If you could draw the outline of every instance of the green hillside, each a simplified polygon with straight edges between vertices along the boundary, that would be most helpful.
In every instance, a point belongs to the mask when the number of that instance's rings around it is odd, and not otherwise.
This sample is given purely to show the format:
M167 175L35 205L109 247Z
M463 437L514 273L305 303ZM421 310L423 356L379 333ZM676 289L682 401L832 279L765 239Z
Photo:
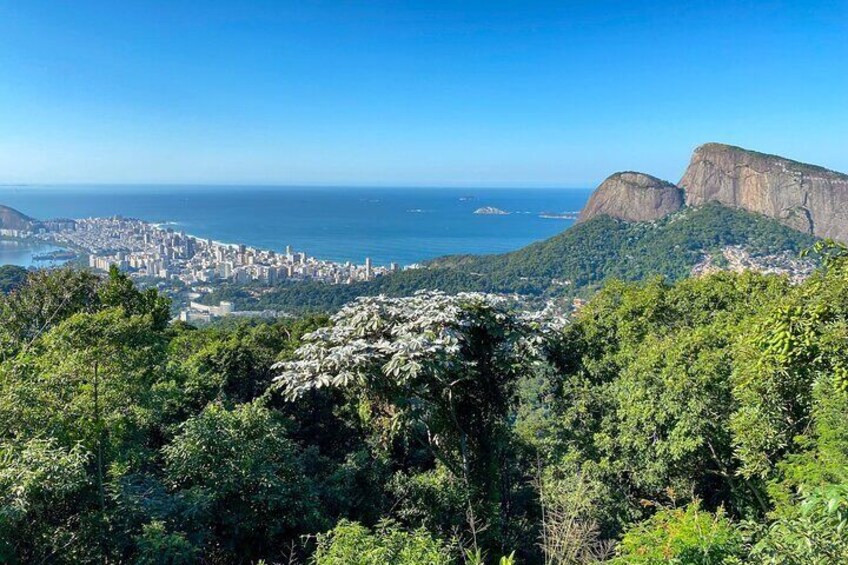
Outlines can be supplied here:
M798 232L765 217L716 205L711 205L699 208L690 208L651 223L627 223L604 216L576 226L547 240L533 244L515 252L494 256L454 256L434 261L434 266L478 273L490 281L492 288L508 292L515 291L533 294L550 291L553 279L571 281L575 288L592 286L605 279L612 277L628 280L637 280L659 274L674 280L685 277L704 255L716 253L724 246L743 245L754 255L764 255L788 251L796 253L813 244L816 238Z
M205 299L211 303L230 299L241 309L267 308L298 312L336 309L357 296L377 295L404 296L421 289L442 290L446 292L483 291L523 294L533 296L586 295L606 279L640 280L653 275L661 275L671 280L678 280L686 276L705 255L717 254L722 247L740 244L755 256L784 252L797 253L813 244L816 238L791 229L766 217L716 205L709 205L699 208L690 208L652 223L627 223L604 216L575 226L551 238L507 254L478 256L468 255L449 256L431 261L425 269L405 271L369 282L346 285L330 285L312 282L284 283L269 291L242 287L225 287Z

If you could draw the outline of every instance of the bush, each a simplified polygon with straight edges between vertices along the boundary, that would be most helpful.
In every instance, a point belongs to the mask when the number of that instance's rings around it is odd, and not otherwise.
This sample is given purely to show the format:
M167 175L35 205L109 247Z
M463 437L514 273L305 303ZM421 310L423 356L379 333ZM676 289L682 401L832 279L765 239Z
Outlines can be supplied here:
M771 524L763 537L754 547L752 554L761 563L770 565L787 564L823 564L848 563L848 485L838 484L814 489L803 498L801 502Z
M727 517L721 508L715 513L703 511L697 501L683 508L663 509L626 532L618 549L618 557L612 561L616 565L715 565L734 562L735 558L741 555L743 544L742 535Z
M431 537L425 530L404 531L388 520L379 523L374 533L358 523L345 521L341 521L334 529L317 537L318 546L313 558L314 565L441 565L455 562L448 545Z
M187 540L184 534L168 532L164 523L160 521L155 521L144 526L142 534L137 541L139 554L136 560L137 565L182 565L196 562L197 554L196 548Z

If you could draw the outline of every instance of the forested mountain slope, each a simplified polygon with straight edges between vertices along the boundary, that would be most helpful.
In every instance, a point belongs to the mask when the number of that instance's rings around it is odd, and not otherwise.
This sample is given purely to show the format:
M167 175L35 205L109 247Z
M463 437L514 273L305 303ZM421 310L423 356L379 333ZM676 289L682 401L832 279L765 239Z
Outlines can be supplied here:
M658 274L674 280L685 277L704 255L715 253L725 246L742 245L755 255L766 255L786 251L797 252L811 245L816 240L764 217L715 205L687 209L653 222L628 223L607 217L599 217L574 227L554 237L514 252L495 256L471 256L449 257L434 261L430 266L454 269L482 274L491 281L492 289L535 293L551 290L552 280L569 281L578 289L611 277L635 280Z

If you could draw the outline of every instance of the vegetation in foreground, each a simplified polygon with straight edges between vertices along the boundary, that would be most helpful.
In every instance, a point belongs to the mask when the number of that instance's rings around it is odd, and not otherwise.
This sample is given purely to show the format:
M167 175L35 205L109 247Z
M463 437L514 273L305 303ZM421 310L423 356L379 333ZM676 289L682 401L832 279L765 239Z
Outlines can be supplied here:
M363 298L332 317L204 329L168 323L168 302L153 291L140 292L116 270L105 281L81 271L38 272L0 303L0 562L44 562L406 564L438 563L795 564L848 562L848 266L843 249L829 247L822 269L797 287L776 276L725 273L671 283L656 278L642 283L609 282L570 322L525 313L494 295L425 293L406 298Z
M6 294L24 284L27 278L28 271L22 267L11 265L0 265L0 293Z

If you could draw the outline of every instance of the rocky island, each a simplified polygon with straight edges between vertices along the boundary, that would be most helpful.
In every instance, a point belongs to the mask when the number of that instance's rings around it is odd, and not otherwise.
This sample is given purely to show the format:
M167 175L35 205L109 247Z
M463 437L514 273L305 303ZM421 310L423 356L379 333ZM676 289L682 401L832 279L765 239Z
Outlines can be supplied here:
M509 212L503 210L495 207L490 206L487 206L476 209L473 214L484 215L509 215Z

